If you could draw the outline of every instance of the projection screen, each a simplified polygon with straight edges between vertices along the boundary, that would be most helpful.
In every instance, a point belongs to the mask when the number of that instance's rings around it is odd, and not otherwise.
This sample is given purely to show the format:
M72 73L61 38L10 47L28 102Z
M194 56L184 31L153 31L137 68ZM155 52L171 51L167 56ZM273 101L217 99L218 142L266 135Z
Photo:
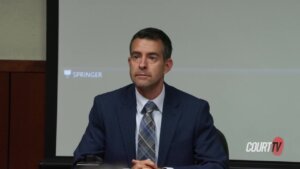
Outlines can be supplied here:
M225 135L229 145L230 159L237 160L277 161L300 162L300 136L299 132L300 104L300 58L299 54L300 38L300 1L294 0L159 0L111 0L107 1L91 0L59 0L59 28L57 116L56 156L71 156L82 136L88 122L88 114L95 96L121 87L131 83L127 60L129 53L129 42L133 34L144 27L156 27L165 31L170 37L173 43L173 55L174 67L165 77L166 83L208 101L210 105L215 124Z

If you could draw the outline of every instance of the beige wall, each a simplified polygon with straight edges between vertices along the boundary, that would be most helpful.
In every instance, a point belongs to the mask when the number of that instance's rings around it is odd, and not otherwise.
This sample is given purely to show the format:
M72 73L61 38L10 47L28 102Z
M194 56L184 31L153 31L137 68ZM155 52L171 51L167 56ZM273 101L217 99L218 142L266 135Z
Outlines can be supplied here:
M46 60L46 0L0 0L0 59L15 60Z

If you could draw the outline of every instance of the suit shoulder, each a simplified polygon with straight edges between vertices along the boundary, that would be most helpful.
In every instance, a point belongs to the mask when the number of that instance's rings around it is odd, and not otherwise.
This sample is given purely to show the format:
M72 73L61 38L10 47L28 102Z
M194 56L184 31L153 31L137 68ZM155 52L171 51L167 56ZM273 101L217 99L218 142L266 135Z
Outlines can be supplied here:
M169 87L172 94L173 92L176 98L180 98L180 100L186 102L195 103L208 104L208 101L205 100L201 98L195 96L186 92L176 88L172 86L168 86L168 89Z
M108 100L121 98L127 94L133 91L134 91L134 85L132 84L130 84L128 85L115 90L103 93L96 96L95 95L95 100Z

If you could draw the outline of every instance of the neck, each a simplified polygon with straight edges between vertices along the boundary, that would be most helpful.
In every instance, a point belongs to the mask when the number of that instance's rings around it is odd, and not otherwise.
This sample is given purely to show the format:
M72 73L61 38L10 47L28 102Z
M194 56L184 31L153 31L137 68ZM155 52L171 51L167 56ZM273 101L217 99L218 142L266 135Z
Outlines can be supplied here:
M138 92L144 97L150 100L152 100L156 98L158 96L159 96L162 91L163 87L164 84L160 85L154 89L152 88L139 88L137 87Z

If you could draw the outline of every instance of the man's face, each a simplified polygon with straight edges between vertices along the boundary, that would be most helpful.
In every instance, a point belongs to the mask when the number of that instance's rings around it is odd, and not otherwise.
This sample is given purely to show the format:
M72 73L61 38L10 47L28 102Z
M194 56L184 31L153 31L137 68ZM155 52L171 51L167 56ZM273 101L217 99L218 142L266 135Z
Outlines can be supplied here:
M171 69L173 64L171 59L164 60L163 55L164 48L163 47L163 43L159 40L153 40L143 39L137 38L132 42L130 54L128 61L130 69L130 75L132 80L135 84L138 90L145 91L154 91L161 90L163 85L164 75Z

